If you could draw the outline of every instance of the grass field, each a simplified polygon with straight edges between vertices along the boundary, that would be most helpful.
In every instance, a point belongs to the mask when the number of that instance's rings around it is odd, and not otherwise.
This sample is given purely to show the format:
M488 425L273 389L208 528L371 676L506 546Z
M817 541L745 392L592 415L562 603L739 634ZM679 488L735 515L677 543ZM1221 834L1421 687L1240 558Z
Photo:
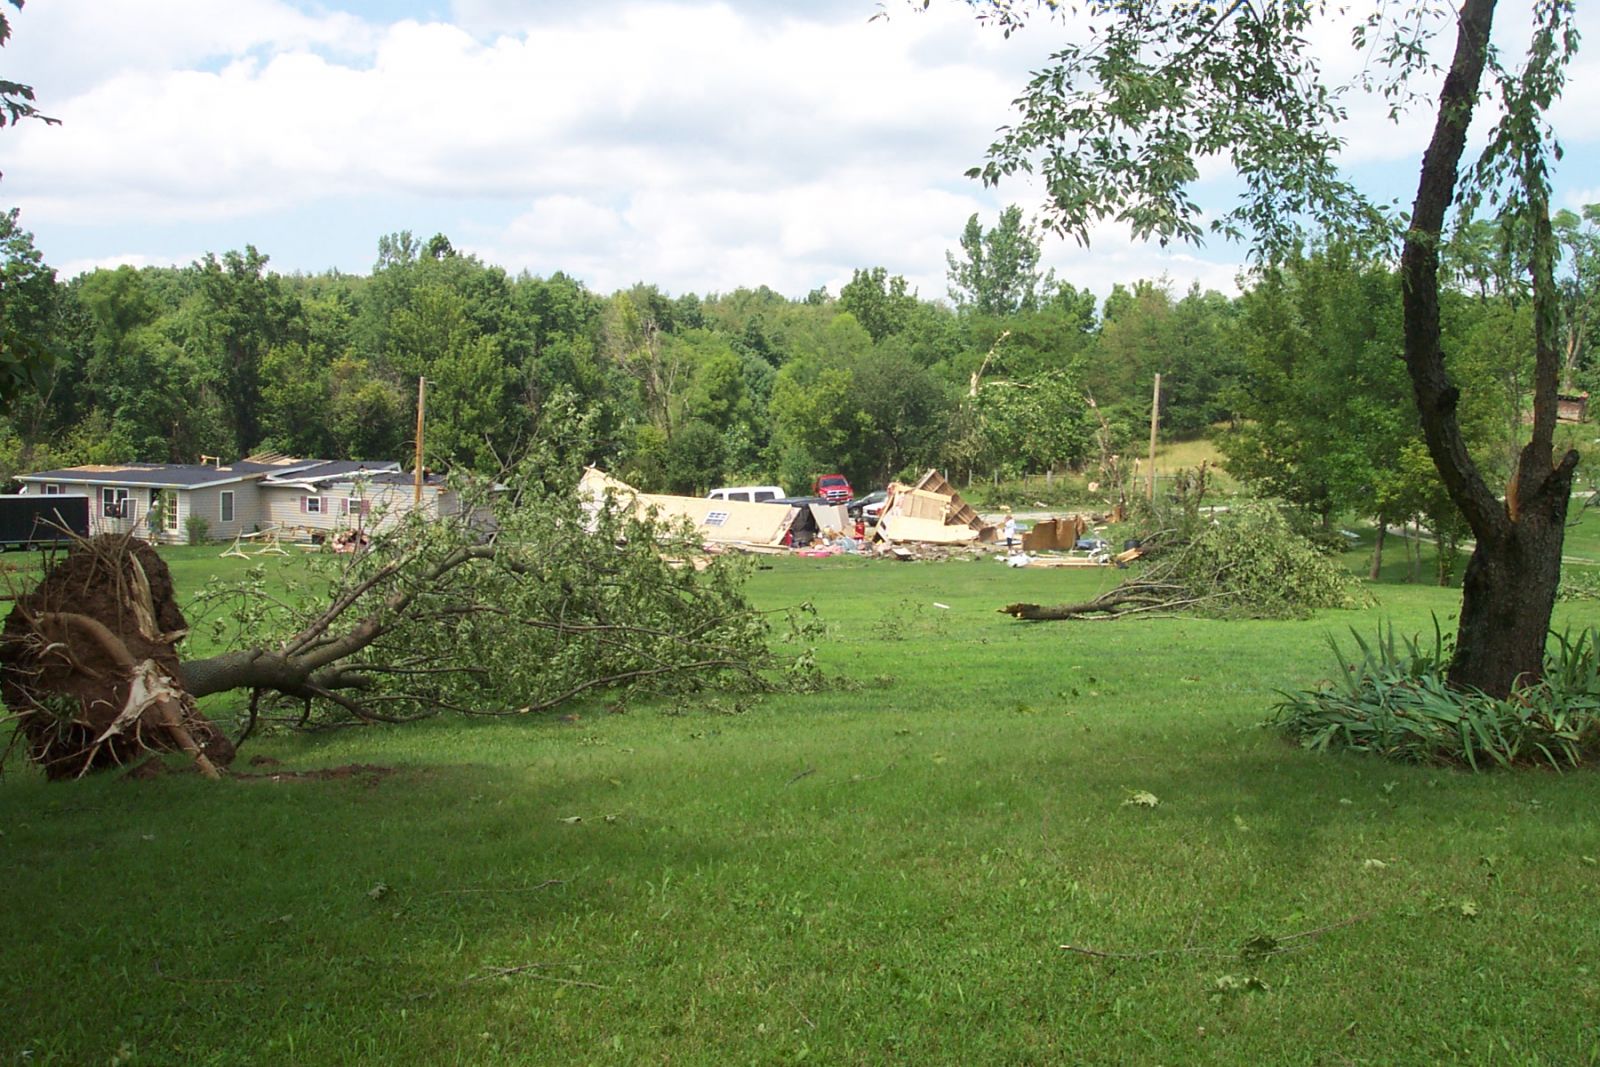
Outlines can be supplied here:
M1326 638L1388 619L1416 631L1454 610L1458 591L1380 584L1378 608L1295 622L1014 623L994 609L1013 600L1075 600L1115 582L1115 572L1020 571L991 563L897 563L782 559L754 576L751 593L765 607L813 601L830 626L818 658L851 687L737 707L730 699L641 702L622 715L586 705L570 716L266 737L247 744L238 769L260 773L357 764L380 768L334 780L203 782L193 775L52 785L16 766L0 781L1 979L0 1064L958 1063L1343 1064L1600 1062L1600 776L1539 771L1484 775L1306 754L1258 727L1279 688L1311 685L1329 670ZM226 567L211 548L170 553L181 590ZM1593 605L1561 606L1561 619L1593 621ZM282 760L281 767L244 767L252 755Z

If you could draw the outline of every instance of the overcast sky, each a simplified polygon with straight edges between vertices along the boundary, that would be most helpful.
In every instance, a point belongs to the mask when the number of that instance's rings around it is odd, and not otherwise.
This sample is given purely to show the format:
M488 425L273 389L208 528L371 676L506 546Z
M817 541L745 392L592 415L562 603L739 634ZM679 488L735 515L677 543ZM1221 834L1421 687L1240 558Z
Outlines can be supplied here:
M170 265L254 243L279 271L370 271L379 235L407 228L421 238L443 231L457 247L513 271L568 272L602 293L645 280L675 295L765 284L793 298L823 285L836 294L855 268L879 266L907 277L925 299L946 295L945 255L974 211L989 226L1008 202L1035 211L1039 193L1021 182L992 191L967 178L1028 77L1065 30L1043 22L1009 39L976 24L965 4L937 0L926 14L889 0L890 19L873 21L874 0L586 3L526 0L28 0L0 57L0 75L34 85L42 109L63 122L0 130L0 204L16 204L48 262L65 275L115 263ZM1088 250L1050 238L1045 260L1065 280L1104 295L1114 282L1159 277L1231 291L1243 252L1226 244L1174 251L1133 244L1115 226L1101 229ZM1580 22L1598 51L1580 59L1554 121L1568 154L1557 175L1557 206L1600 201L1600 5L1584 0ZM1365 186L1409 205L1429 115L1390 126L1374 104L1356 108L1347 161ZM1225 207L1226 178L1201 187L1207 208ZM1525 22L1526 0L1504 0L1502 24ZM1330 34L1338 64L1355 62Z

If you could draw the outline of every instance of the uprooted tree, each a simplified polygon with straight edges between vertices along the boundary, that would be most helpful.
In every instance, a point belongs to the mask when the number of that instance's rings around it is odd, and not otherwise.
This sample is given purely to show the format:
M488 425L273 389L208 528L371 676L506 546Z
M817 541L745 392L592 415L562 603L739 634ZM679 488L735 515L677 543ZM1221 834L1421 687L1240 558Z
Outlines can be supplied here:
M266 714L303 726L404 722L448 710L480 716L536 712L597 690L675 687L681 693L718 687L765 689L807 660L783 662L770 650L770 621L744 600L742 561L721 558L700 570L690 564L700 548L686 530L667 529L617 506L583 506L571 482L525 466L506 476L501 487L481 486L462 495L487 507L440 519L411 515L383 531L359 555L315 555L286 593L258 568L243 585L210 586L197 600L225 651L185 660L177 651L190 626L177 606L167 568L150 546L131 538L103 536L75 545L34 590L18 598L0 641L0 690L18 725L16 739L53 779L127 763L152 750L186 750L208 774L232 757L233 744L196 706L197 699L235 689L249 696L240 739Z
M1356 600L1352 577L1336 560L1293 529L1277 506L1264 502L1244 502L1222 512L1201 512L1205 467L1193 472L1181 471L1175 481L1179 491L1173 506L1144 509L1154 531L1142 541L1142 564L1117 585L1086 601L1053 605L1015 602L998 610L1024 621L1097 620L1185 615L1215 618L1304 618L1318 609L1351 606Z
M1087 32L1057 52L1015 103L1020 116L989 149L988 162L970 173L990 184L1021 171L1038 171L1049 193L1046 225L1086 243L1091 225L1107 218L1127 224L1137 238L1201 240L1200 208L1190 195L1204 160L1223 160L1241 177L1239 205L1211 221L1213 232L1254 239L1254 251L1270 260L1302 239L1308 220L1343 242L1400 243L1405 357L1423 435L1442 482L1471 528L1477 544L1467 568L1450 681L1504 697L1519 680L1538 680L1557 586L1576 451L1556 457L1554 445L1560 355L1548 168L1559 152L1545 116L1561 89L1577 42L1574 0L1534 0L1527 55L1519 66L1508 65L1492 40L1496 0L1389 0L1352 26L1355 46L1375 60L1351 85L1335 85L1322 70L1313 38L1346 11L1320 0L1196 3L1185 0L1084 0L1074 3L968 0L981 16L1013 33L1037 10L1082 21ZM1503 499L1488 485L1465 445L1457 415L1460 398L1441 345L1439 262L1441 240L1452 204L1466 217L1486 197L1521 237L1535 312L1535 377L1530 434ZM1453 26L1454 44L1433 109L1435 118L1409 220L1392 218L1354 187L1338 168L1348 90L1376 93L1396 115L1424 98L1413 86L1436 70L1429 46ZM1481 103L1495 110L1485 149L1476 162L1463 167L1468 129Z

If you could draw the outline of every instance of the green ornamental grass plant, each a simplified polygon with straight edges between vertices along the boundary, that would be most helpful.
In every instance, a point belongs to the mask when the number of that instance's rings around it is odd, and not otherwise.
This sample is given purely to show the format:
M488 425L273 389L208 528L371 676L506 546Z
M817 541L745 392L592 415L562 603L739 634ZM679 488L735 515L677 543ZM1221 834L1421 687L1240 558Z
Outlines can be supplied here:
M1359 656L1347 656L1334 639L1329 642L1339 669L1335 680L1314 690L1284 694L1269 722L1314 751L1343 747L1371 752L1402 762L1466 765L1474 770L1542 761L1556 769L1575 767L1600 753L1600 627L1553 635L1543 678L1501 699L1476 691L1450 689L1445 678L1450 648L1436 617L1431 644L1416 636L1397 638L1394 626L1381 624L1371 643L1351 629Z

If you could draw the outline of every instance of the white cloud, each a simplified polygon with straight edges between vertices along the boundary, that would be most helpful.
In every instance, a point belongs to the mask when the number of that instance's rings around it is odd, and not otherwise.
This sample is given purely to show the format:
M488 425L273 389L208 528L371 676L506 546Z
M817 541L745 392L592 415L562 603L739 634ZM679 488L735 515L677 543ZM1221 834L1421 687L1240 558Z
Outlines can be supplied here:
M260 224L259 247L272 254L275 233L323 225L299 244L319 247L317 262L274 261L282 270L368 263L374 233L349 234L325 223L345 206L403 202L449 224L457 244L513 269L567 270L603 290L645 279L682 292L767 284L796 296L821 283L836 291L855 268L883 265L935 299L945 293L944 254L974 211L989 225L1007 201L1037 207L1037 187L1020 179L993 191L961 177L1011 115L1010 102L1064 28L1036 25L1009 40L975 25L965 4L936 5L926 15L890 5L891 19L873 22L867 0L808 5L644 0L616 7L505 0L454 0L452 22L376 21L283 0L154 0L138 5L78 0L41 0L16 17L16 37L5 58L22 57L60 128L31 124L6 132L5 189L42 241L69 243L73 263L114 256L96 238L126 250L133 221L153 258L168 244L193 247L197 233ZM1099 291L1144 272L1231 290L1235 248L1171 251L1135 246L1115 227L1099 229L1090 252L1052 240L1046 254L1063 278ZM1430 118L1425 112L1394 128L1371 100L1353 107L1347 163L1417 160ZM1600 138L1600 121L1582 98L1600 70L1580 64L1557 118L1568 144ZM1328 29L1313 44L1342 74L1353 69L1346 28Z
M307 14L280 0L227 0L226 13L212 0L142 0L137 4L116 0L52 0L30 4L11 16L14 36L7 49L8 75L36 87L43 101L62 100L113 76L131 72L159 73L196 67L263 49L274 50L316 48L354 55L370 49L374 29L362 20L345 13ZM136 97L125 101L132 121L143 119L143 107Z
M140 253L124 253L85 259L69 260L57 268L58 278L69 279L101 269L113 269L123 266L130 266L135 268L185 266L200 259L202 254L198 253L170 257L145 255Z

